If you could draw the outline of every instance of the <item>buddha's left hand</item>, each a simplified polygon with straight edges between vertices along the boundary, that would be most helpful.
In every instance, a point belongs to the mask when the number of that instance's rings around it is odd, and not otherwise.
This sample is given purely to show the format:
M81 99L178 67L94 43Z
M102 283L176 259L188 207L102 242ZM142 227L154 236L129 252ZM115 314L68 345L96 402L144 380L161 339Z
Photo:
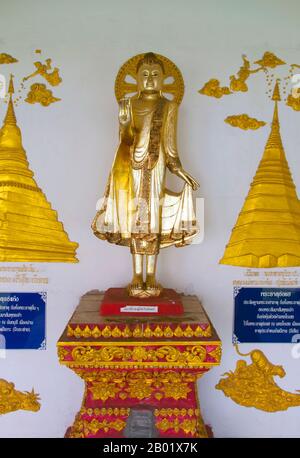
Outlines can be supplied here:
M180 170L178 170L177 174L190 186L191 186L194 191L198 189L200 185L191 175L182 169Z

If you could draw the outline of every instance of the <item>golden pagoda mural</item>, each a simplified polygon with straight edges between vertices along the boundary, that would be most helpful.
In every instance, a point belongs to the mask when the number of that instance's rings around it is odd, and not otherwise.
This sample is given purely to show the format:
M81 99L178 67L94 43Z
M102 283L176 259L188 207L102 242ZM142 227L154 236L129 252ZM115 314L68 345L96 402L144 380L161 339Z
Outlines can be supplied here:
M230 239L220 263L246 267L258 267L262 268L275 267L300 266L300 204L286 158L281 138L277 104L280 98L278 81L274 90L273 98L275 105L271 131L261 160L255 176L251 184L249 192L232 232Z
M45 195L35 181L33 172L29 168L26 153L23 147L21 131L17 124L13 100L14 87L11 75L8 91L9 97L7 111L0 133L0 262L77 262L76 253L77 243L70 241L68 235L65 231L63 225L58 219L57 212L53 210Z
M254 62L259 67L251 69L250 61L243 55L244 64L239 73L239 79L243 74L243 85L229 85L230 92L223 91L223 95L230 95L237 91L248 92L248 87L245 82L253 73L264 72L268 88L267 94L275 103L271 130L260 162L244 204L233 229L220 264L254 268L267 268L300 266L300 204L289 168L280 133L280 123L278 113L278 103L281 99L279 84L280 78L275 78L274 67L288 65L272 53L266 52L262 58ZM228 125L245 130L255 130L265 125L265 121L260 121L245 114L228 116L225 121ZM297 111L295 107L298 102L297 95L293 89L287 96L287 83L292 80L294 71L299 66L293 63L289 68L288 75L282 79L282 91L285 97L286 105ZM202 94L220 98L206 90L211 85L211 81L217 81L220 87L220 82L214 79L207 82L199 92ZM293 105L290 101L292 96L296 101Z

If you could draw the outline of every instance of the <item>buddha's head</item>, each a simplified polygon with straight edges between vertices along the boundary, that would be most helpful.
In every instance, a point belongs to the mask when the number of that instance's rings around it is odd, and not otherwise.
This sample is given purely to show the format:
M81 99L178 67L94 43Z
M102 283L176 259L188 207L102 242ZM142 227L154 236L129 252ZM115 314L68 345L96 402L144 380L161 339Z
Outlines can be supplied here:
M163 63L154 53L150 52L145 54L143 58L138 62L137 67L137 77L138 91L141 93L149 93L147 94L159 93L162 89L164 78L164 67Z

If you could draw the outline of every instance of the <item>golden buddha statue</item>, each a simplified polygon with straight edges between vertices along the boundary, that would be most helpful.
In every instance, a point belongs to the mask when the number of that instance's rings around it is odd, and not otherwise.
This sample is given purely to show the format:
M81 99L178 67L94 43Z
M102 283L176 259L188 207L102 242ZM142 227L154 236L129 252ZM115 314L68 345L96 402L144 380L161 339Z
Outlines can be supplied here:
M99 238L116 244L130 247L133 259L133 278L128 287L129 295L139 297L159 296L163 289L156 279L157 256L161 248L173 245L178 247L186 245L198 233L192 198L192 191L200 187L196 180L183 169L178 155L176 137L178 108L183 96L184 86L182 76L175 64L165 57L150 52L132 58L121 67L116 79L115 90L119 106L120 141L108 181L104 197L92 225L93 232ZM180 193L170 192L165 185L167 168L186 182L183 189ZM127 81L128 76L135 80L137 84ZM145 256L146 276L144 283L144 258ZM163 94L170 94L174 99L166 98ZM134 93L130 98L125 96ZM172 82L167 84L171 78Z

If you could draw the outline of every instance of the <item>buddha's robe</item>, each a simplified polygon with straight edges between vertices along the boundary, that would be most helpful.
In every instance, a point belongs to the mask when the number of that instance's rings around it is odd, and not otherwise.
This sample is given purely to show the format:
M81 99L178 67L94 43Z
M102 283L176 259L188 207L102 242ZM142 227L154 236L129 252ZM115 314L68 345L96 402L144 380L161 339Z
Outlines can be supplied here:
M175 173L181 166L176 143L177 115L178 108L177 104L162 97L156 100L146 101L133 96L130 100L130 123L125 127L120 124L120 142L106 189L105 195L93 222L92 227L96 236L109 242L130 247L132 253L147 254L157 254L160 248L172 245L183 246L198 232L193 205L191 187L185 183L182 191L176 194L165 188L166 168Z

